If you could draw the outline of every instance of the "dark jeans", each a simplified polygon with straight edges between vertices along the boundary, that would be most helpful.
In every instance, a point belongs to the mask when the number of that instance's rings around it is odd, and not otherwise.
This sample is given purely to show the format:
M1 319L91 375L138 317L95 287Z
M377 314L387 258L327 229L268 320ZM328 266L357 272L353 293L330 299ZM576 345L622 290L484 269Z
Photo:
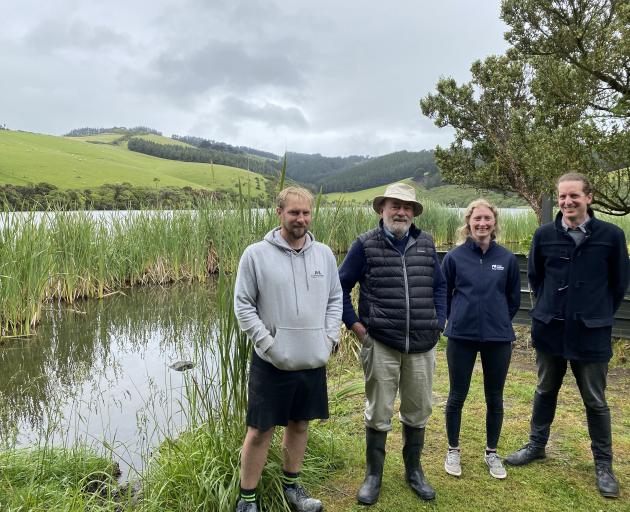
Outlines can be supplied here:
M591 441L591 450L596 461L612 461L612 444L610 411L605 398L605 393L608 369L608 363L604 362L567 361L566 359L543 352L537 351L536 361L538 368L538 382L534 398L531 422L530 443L538 447L545 447L549 438L550 428L554 418L557 404L557 397L569 362L577 384L586 410L588 428Z
M503 391L512 353L512 342L483 342L468 340L456 340L449 338L447 346L447 357L449 373L450 388L446 408L446 426L449 445L456 448L459 444L459 438L462 409L468 393L477 353L481 354L486 405L486 436L488 448L496 448L500 434L503 420Z

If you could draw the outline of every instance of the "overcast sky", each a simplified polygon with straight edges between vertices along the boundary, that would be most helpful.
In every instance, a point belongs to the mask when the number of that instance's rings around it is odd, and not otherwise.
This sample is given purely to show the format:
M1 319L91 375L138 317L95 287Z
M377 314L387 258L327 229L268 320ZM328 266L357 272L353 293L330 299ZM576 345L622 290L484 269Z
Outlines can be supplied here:
M191 135L281 153L285 150L328 155L379 155L402 149L416 151L450 143L451 134L447 129L440 130L420 113L419 99L433 91L440 76L453 76L458 82L470 80L469 67L474 60L505 51L504 24L499 18L500 0L333 0L183 0L173 1L161 0L0 0L0 122L9 128L60 135L78 127L149 126L169 135Z

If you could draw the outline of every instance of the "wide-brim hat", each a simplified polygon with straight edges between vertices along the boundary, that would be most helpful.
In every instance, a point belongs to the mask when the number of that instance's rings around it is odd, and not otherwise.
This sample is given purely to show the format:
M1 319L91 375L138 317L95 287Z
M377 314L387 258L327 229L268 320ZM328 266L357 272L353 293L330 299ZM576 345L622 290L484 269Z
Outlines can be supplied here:
M414 187L404 183L394 183L387 187L383 195L376 196L373 200L372 206L375 211L380 214L383 201L388 198L396 199L410 203L412 203L413 207L414 216L417 216L421 214L423 210L423 206L416 198L416 191Z

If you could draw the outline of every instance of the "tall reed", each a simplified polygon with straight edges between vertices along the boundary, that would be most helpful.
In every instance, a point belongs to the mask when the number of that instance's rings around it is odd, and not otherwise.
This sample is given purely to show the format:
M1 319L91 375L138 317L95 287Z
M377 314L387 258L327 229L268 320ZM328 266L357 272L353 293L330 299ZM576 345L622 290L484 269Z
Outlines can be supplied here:
M102 297L113 291L138 284L162 284L179 281L204 281L209 273L217 273L220 267L227 274L234 272L243 249L249 244L260 239L278 223L274 208L256 209L244 190L237 205L209 202L196 211L153 211L129 212L109 219L86 212L49 212L39 218L33 213L20 214L0 213L0 336L28 335L38 320L42 305L46 300L59 299L72 302L81 297ZM339 203L333 207L322 207L318 201L311 228L317 239L328 245L338 254L346 252L358 234L377 226L378 215L369 207L352 207ZM423 214L414 220L418 227L432 235L437 245L450 245L456 241L456 229L462 221L458 211L425 200ZM500 242L517 245L525 253L537 224L532 212L526 214L502 215ZM630 223L628 219L600 216L619 225L630 235Z

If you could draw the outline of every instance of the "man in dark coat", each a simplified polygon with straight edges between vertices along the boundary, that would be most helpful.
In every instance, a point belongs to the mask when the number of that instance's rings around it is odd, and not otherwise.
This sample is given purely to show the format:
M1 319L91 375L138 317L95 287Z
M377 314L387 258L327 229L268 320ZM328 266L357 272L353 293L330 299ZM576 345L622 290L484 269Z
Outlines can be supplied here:
M558 393L569 362L584 403L596 471L596 481L599 492L606 497L615 498L619 496L619 486L612 469L612 443L610 411L605 397L608 363L612 355L611 331L614 315L622 301L629 281L629 264L627 246L623 231L613 224L596 219L590 207L593 199L590 183L586 177L577 173L569 173L560 177L557 184L559 212L555 220L538 228L534 235L529 255L528 276L537 303L530 313L532 320L531 332L538 370L538 381L533 404L529 443L504 459L507 464L520 466L545 457L545 448L556 409Z

